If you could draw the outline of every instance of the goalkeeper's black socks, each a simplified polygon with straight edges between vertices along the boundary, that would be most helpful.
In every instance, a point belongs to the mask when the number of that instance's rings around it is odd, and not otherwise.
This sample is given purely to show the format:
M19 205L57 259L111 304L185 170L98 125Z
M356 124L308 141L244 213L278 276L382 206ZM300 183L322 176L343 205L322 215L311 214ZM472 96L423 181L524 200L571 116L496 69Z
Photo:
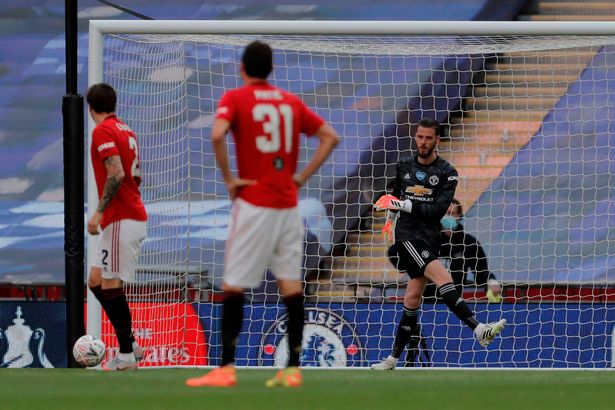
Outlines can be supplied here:
M410 339L414 335L419 331L418 322L418 309L411 309L404 306L402 317L398 326L393 348L391 355L395 358L399 359Z
M131 314L123 288L114 288L110 289L101 289L101 304L114 327L119 344L119 352L128 354L133 352L132 345L132 333Z
M302 294L298 293L284 298L284 303L286 306L288 317L287 327L289 346L289 350L288 367L298 367L299 365L302 346L302 342L304 323L304 299Z
M443 285L438 289L442 298L449 309L461 320L473 330L478 326L479 322L473 317L473 313L459 294L455 288L453 283L450 282Z
M222 336L222 358L221 367L235 362L235 354L238 336L241 329L243 318L243 314L244 296L243 292L225 292L223 307L221 328Z

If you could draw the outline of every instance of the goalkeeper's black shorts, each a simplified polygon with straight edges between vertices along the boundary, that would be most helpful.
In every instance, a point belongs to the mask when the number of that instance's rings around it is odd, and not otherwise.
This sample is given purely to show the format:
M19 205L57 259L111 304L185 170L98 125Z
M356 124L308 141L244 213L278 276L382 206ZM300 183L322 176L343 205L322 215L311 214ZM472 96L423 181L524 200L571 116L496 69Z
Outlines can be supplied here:
M388 256L392 264L401 272L407 273L412 279L424 276L425 267L431 262L438 258L439 249L437 249L426 241L420 240L413 240L411 241L398 241L389 248L388 252Z

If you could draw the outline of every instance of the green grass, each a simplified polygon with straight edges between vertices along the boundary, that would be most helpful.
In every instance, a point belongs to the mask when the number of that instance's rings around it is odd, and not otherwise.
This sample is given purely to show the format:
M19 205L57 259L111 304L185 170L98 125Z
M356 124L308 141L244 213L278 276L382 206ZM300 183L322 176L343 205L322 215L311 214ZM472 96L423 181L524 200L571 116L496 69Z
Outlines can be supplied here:
M132 410L177 409L185 410L200 409L212 410L217 409L310 409L353 409L434 409L513 409L518 410L541 409L615 409L615 371L482 371L436 370L378 372L366 370L304 370L304 386L298 389L268 389L263 386L264 380L273 374L273 370L238 370L239 386L230 389L188 388L183 385L186 378L203 374L207 370L193 369L141 370L134 372L106 372L65 369L0 369L0 408L4 410L23 409L102 409L109 410L128 409Z

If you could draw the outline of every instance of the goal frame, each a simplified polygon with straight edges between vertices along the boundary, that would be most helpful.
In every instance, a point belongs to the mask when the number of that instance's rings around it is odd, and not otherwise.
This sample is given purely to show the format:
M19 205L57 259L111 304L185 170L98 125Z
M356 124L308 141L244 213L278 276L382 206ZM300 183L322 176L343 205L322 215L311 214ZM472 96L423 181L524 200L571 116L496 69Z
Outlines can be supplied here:
M103 78L103 51L105 34L174 34L195 35L203 34L293 35L458 35L462 36L481 35L574 35L578 36L601 35L615 35L615 22L541 22L483 21L318 21L266 20L238 20L224 21L204 20L200 21L178 20L151 20L147 21L117 20L91 20L89 25L88 86L101 82ZM89 155L92 132L95 126L92 119L88 118L87 165L87 212L90 217L98 202L96 184ZM87 333L96 336L101 337L101 321L102 313L100 304L88 288L87 295ZM86 261L86 269L90 266L95 254L94 246L87 246Z

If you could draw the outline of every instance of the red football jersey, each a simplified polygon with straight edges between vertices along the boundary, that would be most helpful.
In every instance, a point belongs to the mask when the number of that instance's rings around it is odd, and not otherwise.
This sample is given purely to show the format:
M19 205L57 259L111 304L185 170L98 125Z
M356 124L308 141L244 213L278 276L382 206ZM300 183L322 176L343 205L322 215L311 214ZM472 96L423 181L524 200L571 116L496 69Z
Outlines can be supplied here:
M257 206L282 209L297 206L298 189L291 176L296 172L299 143L299 134L313 135L325 121L310 110L297 96L264 82L259 82L226 92L221 99L215 117L229 121L236 145L236 149L239 177L258 181L255 185L246 186L240 189L238 196L250 203Z
M131 219L139 221L147 221L147 215L138 187L141 181L140 176L138 145L136 137L130 128L115 116L111 115L96 126L92 134L91 157L98 191L99 199L101 199L107 175L106 169L103 161L108 157L114 155L119 155L125 175L122 184L104 212L101 223L103 229L111 223L123 219Z

